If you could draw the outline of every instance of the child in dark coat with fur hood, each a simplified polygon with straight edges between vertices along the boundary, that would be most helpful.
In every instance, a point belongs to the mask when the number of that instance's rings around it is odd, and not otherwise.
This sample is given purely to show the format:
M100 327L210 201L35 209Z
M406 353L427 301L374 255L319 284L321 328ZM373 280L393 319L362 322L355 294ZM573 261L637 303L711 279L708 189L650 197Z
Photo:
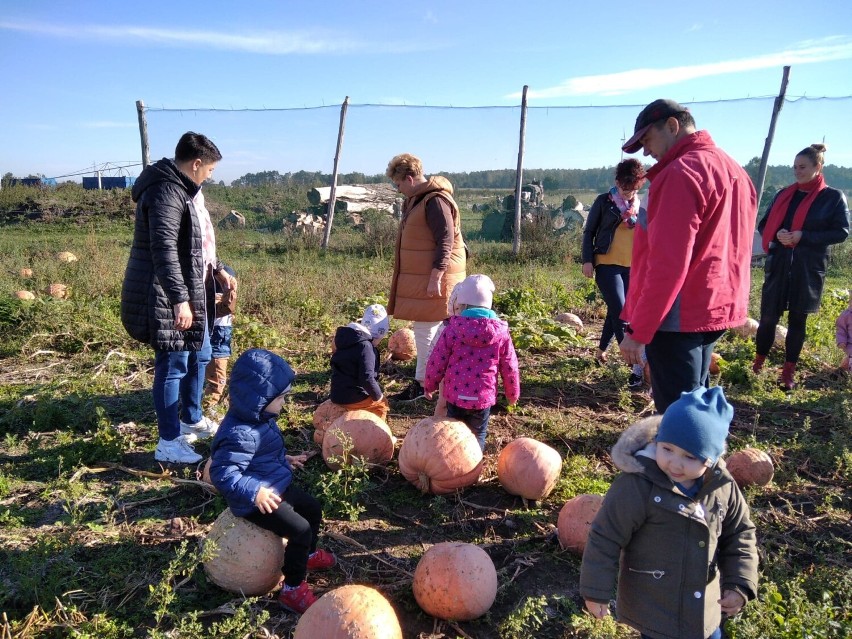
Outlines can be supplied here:
M607 615L610 598L617 582L616 617L638 630L643 637L657 639L720 639L722 618L737 615L749 599L756 597L758 572L755 530L747 503L721 458L734 409L726 400L721 387L700 387L671 404L664 415L646 418L626 429L612 451L613 462L622 472L614 481L591 527L581 566L580 590L590 614L599 619Z

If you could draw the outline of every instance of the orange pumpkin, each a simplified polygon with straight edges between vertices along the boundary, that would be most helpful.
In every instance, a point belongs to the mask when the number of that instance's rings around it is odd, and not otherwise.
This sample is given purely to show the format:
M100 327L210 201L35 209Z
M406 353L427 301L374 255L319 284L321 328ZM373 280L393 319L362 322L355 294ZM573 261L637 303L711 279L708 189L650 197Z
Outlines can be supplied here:
M332 422L348 411L345 407L334 403L330 400L326 400L318 406L313 415L313 423L315 430L313 438L316 443L322 445L325 432Z
M327 465L333 470L337 470L341 465L338 461L333 461L332 457L341 458L345 454L342 439L347 438L351 440L352 449L348 454L360 457L373 464L382 464L391 460L393 456L396 440L386 422L371 412L364 410L347 411L335 420L326 430L322 445L323 457ZM348 458L344 461L349 462Z
M415 424L406 434L399 452L398 462L400 471L406 479L420 489L422 493L445 494L475 484L481 474L483 463L483 455L475 436L463 422L453 419L428 417Z
M600 508L604 499L601 495L583 494L576 496L565 503L559 514L557 524L557 533L561 547L578 555L582 556L585 548L591 524Z
M403 635L396 613L385 597L378 591L367 586L353 584L339 587L324 594L301 616L293 634L293 639L402 639Z
M566 312L557 314L554 319L558 322L570 326L578 331L583 331L584 326L582 320L575 314Z
M272 532L261 528L242 517L235 517L229 509L225 509L218 517L208 533L204 543L214 543L216 547L215 555L204 563L204 569L211 581L225 590L247 596L263 595L274 589L283 578L281 571L283 563L286 541Z
M21 278L29 278L33 277L33 272L31 268L21 268L19 272Z
M735 452L726 459L727 469L741 488L753 485L765 486L772 480L774 473L774 467L771 457L764 451L754 448L746 448Z
M36 299L35 294L30 291L20 290L15 293L16 297L21 300L32 300Z
M711 355L711 360L709 366L709 373L715 375L719 374L721 370L720 368L719 361L723 358L717 353L713 352Z
M215 492L219 492L212 483L212 479L210 474L210 470L212 462L212 457L207 459L207 460L203 467L200 480L210 485Z
M417 351L414 333L410 328L401 328L394 332L390 337L388 341L388 349L391 354L392 359L400 361L408 361L417 357Z
M68 298L69 294L68 288L65 284L57 283L53 283L48 286L46 290L47 294L56 299L64 299Z
M419 606L428 614L441 619L463 621L475 619L486 613L494 603L498 586L497 572L489 555L481 548L473 544L457 542L445 542L434 545L426 551L418 563L412 582L413 594Z
M522 437L511 442L500 452L497 465L497 474L499 482L508 493L532 500L540 500L546 498L554 488L561 474L562 460L560 454L550 446L531 438Z

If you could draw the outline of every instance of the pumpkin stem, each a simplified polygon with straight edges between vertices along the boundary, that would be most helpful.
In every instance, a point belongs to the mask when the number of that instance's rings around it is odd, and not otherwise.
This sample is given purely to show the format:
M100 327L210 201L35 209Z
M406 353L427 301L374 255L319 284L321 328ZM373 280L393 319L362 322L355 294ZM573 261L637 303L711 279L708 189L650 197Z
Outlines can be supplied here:
M430 493L430 477L423 472L419 472L418 475L418 487L423 494Z

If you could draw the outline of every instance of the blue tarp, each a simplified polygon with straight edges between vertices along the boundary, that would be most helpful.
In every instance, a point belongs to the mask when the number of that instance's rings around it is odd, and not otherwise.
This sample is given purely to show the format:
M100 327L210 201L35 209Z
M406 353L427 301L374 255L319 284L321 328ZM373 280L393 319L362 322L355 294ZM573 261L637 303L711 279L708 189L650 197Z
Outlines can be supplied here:
M109 189L124 188L132 187L136 178L127 176L120 176L116 177L112 176L110 177L100 177L101 188L105 190ZM99 189L98 177L82 177L83 189Z

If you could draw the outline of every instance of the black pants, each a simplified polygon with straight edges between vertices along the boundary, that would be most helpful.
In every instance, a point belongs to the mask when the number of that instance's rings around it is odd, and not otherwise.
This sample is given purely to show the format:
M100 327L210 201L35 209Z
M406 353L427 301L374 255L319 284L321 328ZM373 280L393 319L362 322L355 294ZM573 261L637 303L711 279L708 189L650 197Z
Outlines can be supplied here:
M245 517L249 521L287 540L282 570L285 584L289 586L297 586L305 580L308 556L316 550L318 534L322 516L322 508L318 500L292 483L283 494L281 503L273 513L267 514L256 511Z
M599 345L601 351L606 350L613 336L619 344L624 338L625 323L620 317L625 301L629 286L629 280L630 268L618 265L603 264L595 267L595 280L607 307L607 314L602 329Z
M714 346L725 330L707 332L687 333L658 331L650 343L645 346L650 368L653 396L657 412L662 414L670 404L679 399L682 392L689 392L699 387L708 385L709 367Z
M788 330L785 342L785 362L797 363L805 340L806 333L807 313L788 311ZM755 338L757 355L767 356L774 342L776 328L781 316L775 315L761 315L757 332Z

